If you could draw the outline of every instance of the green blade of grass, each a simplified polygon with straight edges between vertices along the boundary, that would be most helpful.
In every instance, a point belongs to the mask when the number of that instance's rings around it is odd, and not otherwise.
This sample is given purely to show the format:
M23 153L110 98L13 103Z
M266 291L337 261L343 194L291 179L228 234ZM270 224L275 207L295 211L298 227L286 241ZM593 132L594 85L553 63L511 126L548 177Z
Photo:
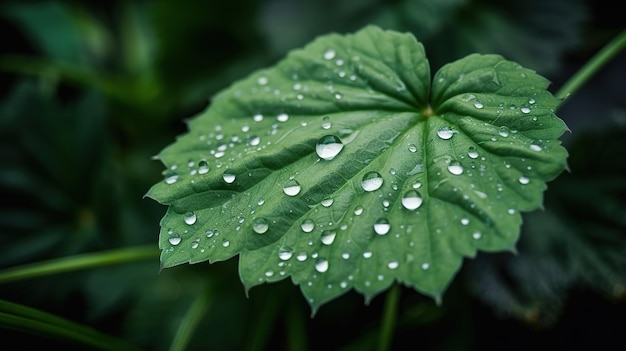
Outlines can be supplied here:
M118 249L105 252L89 253L45 261L26 264L25 265L8 268L0 271L0 284L42 276L84 269L147 259L151 259L159 256L159 251L151 245L131 248Z
M5 301L0 300L0 327L37 335L42 335L47 337L90 346L103 350L121 350L136 351L140 349L123 341L97 331L91 328L56 316L36 309Z

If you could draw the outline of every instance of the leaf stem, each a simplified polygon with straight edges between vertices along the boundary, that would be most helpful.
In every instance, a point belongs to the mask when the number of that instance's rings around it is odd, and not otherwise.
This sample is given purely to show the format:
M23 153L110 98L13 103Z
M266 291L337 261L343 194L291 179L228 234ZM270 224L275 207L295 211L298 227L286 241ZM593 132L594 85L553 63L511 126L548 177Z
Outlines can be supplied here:
M146 246L113 250L106 252L89 253L32 263L0 270L0 284L42 276L84 269L94 267L98 267L132 261L136 261L158 257L160 251L152 245Z
M172 351L182 351L187 349L190 340L199 323L204 315L205 315L212 300L212 295L210 289L206 288L205 287L191 305L187 313L183 319L174 337L169 350Z
M32 308L6 301L0 300L0 327L52 338L90 346L103 350L118 351L122 350L133 351L138 351L140 349L123 341L100 332L94 329L48 313Z
M612 40L608 43L597 53L573 76L559 89L555 95L557 98L561 100L561 104L569 97L577 91L596 72L620 51L626 47L626 30L624 30Z
M386 295L383 318L379 337L378 348L379 351L386 351L391 350L391 346L395 327L400 292L400 288L399 284L394 284L389 290Z

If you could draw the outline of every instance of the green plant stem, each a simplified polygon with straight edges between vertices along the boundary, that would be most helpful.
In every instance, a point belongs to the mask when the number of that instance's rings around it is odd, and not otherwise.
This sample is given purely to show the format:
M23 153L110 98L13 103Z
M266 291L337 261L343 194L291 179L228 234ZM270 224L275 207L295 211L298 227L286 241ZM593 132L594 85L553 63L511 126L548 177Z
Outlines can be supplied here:
M96 330L85 326L47 313L36 309L5 301L0 300L0 327L43 336L90 346L101 350L122 351L138 351L140 349L123 341L99 332Z
M287 343L289 351L307 351L307 343L306 322L305 323L302 310L298 304L292 298L286 316L287 321L286 325L287 335Z
M188 311L178 329L173 339L170 349L170 351L181 351L186 350L190 340L199 323L207 311L212 300L212 294L209 288L205 288L198 296L191 305Z
M139 247L128 248L113 250L106 252L89 253L55 259L47 261L37 262L9 268L0 271L0 284L42 276L84 269L94 267L99 267L109 265L154 258L159 256L159 250L152 245Z
M394 328L395 330L397 311L400 293L400 287L398 284L394 284L389 290L386 295L383 318L378 343L378 351L386 351L391 350Z
M626 47L626 30L624 30L612 40L604 46L604 48L597 53L573 76L558 90L555 96L563 102L573 94L596 72L620 51Z

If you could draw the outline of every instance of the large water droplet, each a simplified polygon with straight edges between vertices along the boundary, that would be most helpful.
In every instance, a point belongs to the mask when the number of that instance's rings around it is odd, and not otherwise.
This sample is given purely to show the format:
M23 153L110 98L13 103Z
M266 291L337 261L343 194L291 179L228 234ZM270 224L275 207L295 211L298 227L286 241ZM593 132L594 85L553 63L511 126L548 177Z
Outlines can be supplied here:
M209 166L206 160L200 160L198 163L198 173L200 174L204 174L208 173L209 169Z
M399 266L399 262L397 261L392 261L388 262L387 266L388 268L394 270L392 269L397 269Z
M331 59L335 58L336 54L335 50L331 49L327 49L329 50L325 51L323 55L324 59L329 60L333 60Z
M324 116L323 119L322 128L327 130L331 128L332 125L330 121L330 117L328 116Z
M336 231L326 230L322 232L321 236L321 240L323 244L327 245L331 245L334 241L336 236Z
M402 204L406 209L410 210L414 210L420 207L423 201L423 199L421 195L418 191L414 190L408 190L403 196L401 200Z
M354 213L356 216L360 216L364 211L364 208L361 206L359 206L355 208Z
M315 227L315 225L314 221L310 219L307 219L303 221L301 225L301 228L303 232L309 233L313 231Z
M386 218L380 218L375 222L374 227L374 231L379 235L383 235L387 234L390 230L391 226L389 222Z
M448 166L448 170L451 174L455 175L459 175L463 173L463 168L459 162L457 161L451 161L449 165Z
M542 147L538 145L535 144L531 144L530 147L531 150L536 151L542 151Z
M280 122L286 122L289 118L288 114L284 113L282 113L277 116L277 120Z
M173 232L169 232L169 236L168 241L171 245L175 245L173 246L179 245L182 240L182 239L179 234Z
M299 183L295 180L291 179L293 180L290 180L284 185L283 190L284 193L289 196L296 196L301 191L301 187Z
M316 145L316 152L319 157L326 160L331 160L337 156L343 148L344 146L341 140L337 136L333 135L326 135L319 139Z
M509 131L508 127L504 126L503 126L499 128L499 130L498 134L503 137L508 137L509 135Z
M479 154L475 146L469 146L468 151L468 157L474 159L478 158Z
M450 128L447 126L443 126L439 128L437 132L438 137L444 140L446 140L451 139L456 132L457 131Z
M269 228L269 224L268 220L262 217L258 217L253 220L252 224L252 228L256 233L261 234L262 234L266 233Z
M195 213L190 211L186 213L185 212L184 219L185 223L189 225L192 225L196 223L197 217Z
M526 185L527 184L531 181L530 180L529 178L524 176L520 176L518 180L520 184Z
M167 184L172 184L176 183L179 177L179 176L176 172L168 170L165 174L164 182Z
M278 255L281 260L285 261L290 259L293 255L293 249L289 247L281 247L279 250Z
M327 271L329 267L329 264L327 260L323 258L319 258L316 260L315 267L315 268L318 272L323 273Z
M370 171L363 176L362 180L361 185L364 190L369 192L374 191L378 189L382 186L383 182L383 178L382 177L378 172L374 171Z
M329 207L333 204L334 200L331 198L325 198L325 199L321 201L321 205L325 207Z
M236 178L236 176L232 170L228 169L223 173L223 179L226 183L230 183L229 184L234 182Z

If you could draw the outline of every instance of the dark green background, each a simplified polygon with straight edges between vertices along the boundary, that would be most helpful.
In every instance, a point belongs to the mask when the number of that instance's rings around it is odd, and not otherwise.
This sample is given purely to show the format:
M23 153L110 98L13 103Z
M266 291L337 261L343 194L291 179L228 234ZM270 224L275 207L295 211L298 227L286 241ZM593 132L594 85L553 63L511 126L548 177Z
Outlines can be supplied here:
M379 295L366 307L360 295L352 292L322 307L314 319L299 290L288 281L255 287L246 295L237 274L237 261L180 266L159 272L157 241L160 219L167 208L143 197L152 184L162 179L163 166L151 158L186 130L185 120L206 108L212 95L259 68L272 65L289 51L331 31L352 32L367 24L413 33L424 44L433 72L443 65L473 52L498 53L551 79L550 91L556 92L583 64L626 27L622 14L610 1L531 0L527 1L323 0L160 1L1 1L0 12L0 154L0 269L56 258L132 247L154 247L154 257L134 262L1 284L0 299L30 306L84 324L148 350L168 350L177 326L198 294L208 289L211 293L207 311L191 341L189 350L290 350L290 338L312 350L374 350L385 298ZM442 307L412 290L402 288L393 349L448 350L551 350L602 349L622 344L625 312L626 227L626 51L616 56L561 106L558 114L572 130L562 138L570 153L570 171L548 184L544 210L526 217L518 254L482 255L468 261L444 297ZM66 349L85 349L65 341L1 328L2 349L21 350L57 346Z

